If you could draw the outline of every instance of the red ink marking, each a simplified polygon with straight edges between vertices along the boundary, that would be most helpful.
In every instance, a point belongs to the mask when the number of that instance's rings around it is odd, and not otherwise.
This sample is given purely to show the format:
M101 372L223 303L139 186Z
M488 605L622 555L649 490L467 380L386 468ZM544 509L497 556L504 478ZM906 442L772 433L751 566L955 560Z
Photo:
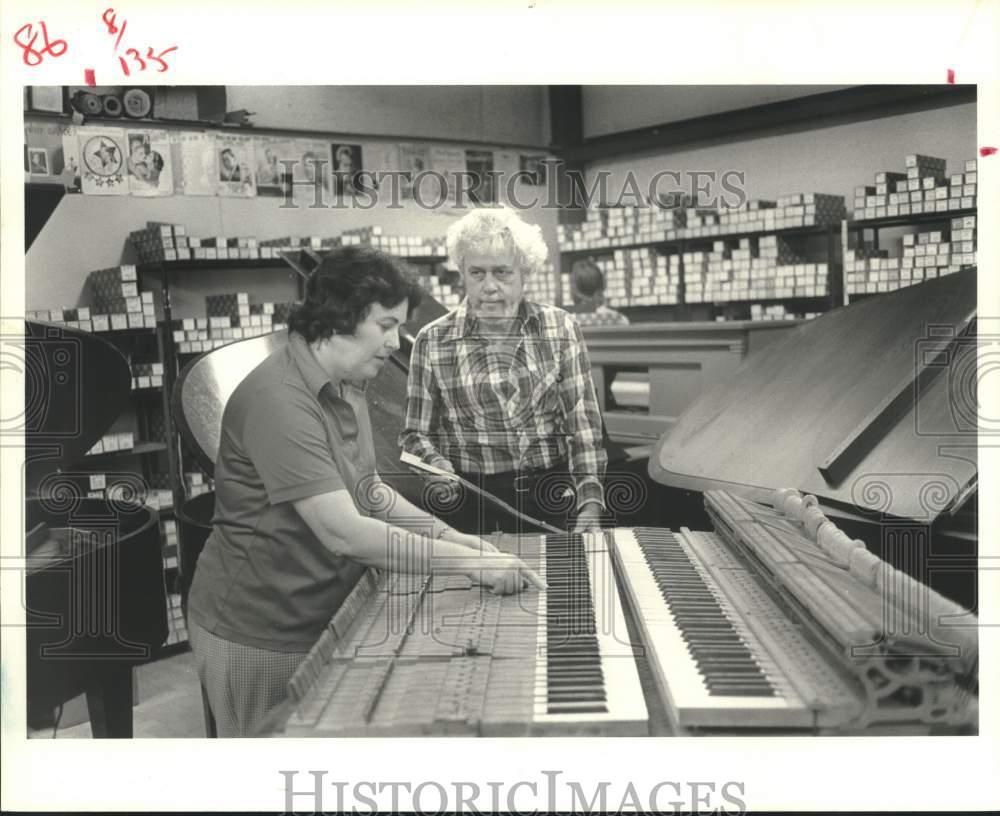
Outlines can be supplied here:
M118 56L120 66L125 76L130 76L132 70L145 71L148 67L146 60L157 63L159 67L155 70L162 73L170 68L164 58L165 55L177 50L178 46L172 46L161 51L158 55L154 53L152 46L148 46L145 59L141 56L140 51L133 47L125 49L125 56ZM127 20L123 20L120 27L117 24L117 16L114 9L109 7L102 13L102 19L106 26L108 35L118 34L115 44L115 51L117 51L127 27ZM130 57L134 64L131 69L126 57Z
M953 69L947 69L947 81L950 85L955 83L955 73Z
M159 62L162 67L157 69L160 72L165 72L169 67L163 57L166 54L177 50L179 46L172 46L172 47L165 49L158 55L154 55L152 52L152 47L149 47L147 51L147 58Z
M979 148L979 153L981 157L985 157L996 154L998 151L998 147L987 146Z
M95 73L94 69L89 68L84 70L85 80L85 84L92 87L96 86L96 82Z
M39 24L44 45L41 49L34 47L39 35L33 28L31 23L26 24L17 30L13 38L15 43L22 48L22 59L25 64L31 67L39 66L42 62L44 55L48 54L53 57L60 57L66 52L68 47L65 40L57 39L50 41L45 22L40 20ZM26 39L22 39L23 33Z

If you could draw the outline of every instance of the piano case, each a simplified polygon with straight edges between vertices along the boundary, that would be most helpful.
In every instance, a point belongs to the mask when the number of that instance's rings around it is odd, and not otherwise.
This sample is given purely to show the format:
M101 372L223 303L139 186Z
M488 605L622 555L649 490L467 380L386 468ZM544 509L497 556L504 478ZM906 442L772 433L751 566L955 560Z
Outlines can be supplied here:
M25 397L26 581L25 586L27 707L29 724L51 724L53 708L85 691L94 737L132 737L132 667L150 660L167 638L168 628L158 515L141 503L144 486L137 474L116 474L118 497L113 500L86 498L87 476L83 456L111 426L130 399L131 375L127 362L112 344L90 333L42 323L26 322L24 344Z

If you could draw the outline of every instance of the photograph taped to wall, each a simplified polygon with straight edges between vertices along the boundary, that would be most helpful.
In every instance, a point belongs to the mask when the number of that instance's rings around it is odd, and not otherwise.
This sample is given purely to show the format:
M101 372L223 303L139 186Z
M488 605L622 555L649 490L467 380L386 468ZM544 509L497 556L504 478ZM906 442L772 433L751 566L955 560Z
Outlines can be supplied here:
M360 144L344 144L332 143L329 148L333 163L331 175L335 194L339 196L344 194L352 195L360 190L361 182L357 175L365 169L362 163L362 149Z
M129 150L127 164L129 173L130 191L132 195L153 197L171 195L174 191L174 183L171 142L168 133L163 130L128 130L127 137Z
M496 202L495 177L491 175L494 170L494 151L476 150L465 150L466 168L472 176L472 182L469 196L474 204L490 204Z
M218 176L218 195L228 197L252 197L256 195L255 167L253 141L252 137L238 136L225 136L219 135L216 140Z
M398 147L399 165L398 169L405 175L401 177L400 189L402 198L412 200L414 196L414 186L418 187L416 195L420 200L428 200L427 195L433 195L434 191L421 189L421 185L433 183L433 179L429 177L428 172L431 168L431 152L429 146L411 143L400 143Z
M525 183L535 186L544 187L547 179L546 170L546 166L544 162L547 157L544 155L534 155L530 156L521 154L520 159L520 171L526 175L522 176Z
M293 141L286 138L274 137L256 137L254 143L254 152L257 163L257 196L283 196L290 187L291 172L282 161L293 161L297 158Z
M172 141L175 158L174 165L178 171L179 183L178 191L185 195L197 195L208 196L215 195L218 187L218 158L214 134L178 131L173 134Z
M318 183L322 193L328 193L332 188L332 161L329 142L299 138L294 140L293 154L294 162L292 181L298 195L305 195L309 186Z
M46 150L42 148L29 148L28 153L29 163L28 170L30 175L49 175L49 165L48 154Z

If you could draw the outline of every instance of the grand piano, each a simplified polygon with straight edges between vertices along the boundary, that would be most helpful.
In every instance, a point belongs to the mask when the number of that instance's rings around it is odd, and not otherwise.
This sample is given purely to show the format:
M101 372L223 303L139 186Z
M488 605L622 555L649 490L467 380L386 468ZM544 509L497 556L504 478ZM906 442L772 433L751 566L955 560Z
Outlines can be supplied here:
M167 637L168 629L158 514L141 504L145 486L136 474L110 474L108 500L86 497L87 479L83 456L116 419L130 399L131 375L127 361L112 344L93 334L44 323L26 322L22 352L25 377L25 549L26 701L29 725L51 725L55 708L85 692L93 737L132 737L133 668L152 659Z
M472 583L436 576L400 576L368 572L289 684L289 699L269 716L265 733L290 736L792 733L799 734L974 733L977 727L978 659L976 600L975 270L971 270L832 311L793 329L747 359L729 380L696 399L645 461L613 455L605 487L614 525L598 536L492 534L497 547L520 555L548 578L550 590L499 600ZM419 478L400 466L395 441L404 414L405 347L369 390L380 474L411 499L424 501ZM283 340L274 337L234 344L192 363L174 400L184 414L220 419L223 401L213 368L233 380ZM210 446L213 430L199 430Z

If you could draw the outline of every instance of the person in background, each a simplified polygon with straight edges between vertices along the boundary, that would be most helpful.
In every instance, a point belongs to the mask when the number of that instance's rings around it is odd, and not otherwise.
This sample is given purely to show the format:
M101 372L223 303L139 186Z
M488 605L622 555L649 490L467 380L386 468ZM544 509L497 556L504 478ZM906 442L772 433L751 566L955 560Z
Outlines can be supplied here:
M546 585L516 557L499 553L487 541L460 533L408 502L378 476L364 384L378 374L399 344L399 329L420 301L420 292L391 257L368 247L347 247L333 250L309 277L304 302L289 316L289 340L242 380L225 406L215 474L216 506L213 528L197 564L188 601L188 623L194 659L221 736L251 736L267 711L284 699L289 680L367 567L417 573L437 571L462 574L502 595Z
M448 256L460 273L466 296L457 309L420 329L413 346L408 384L408 407L400 445L424 464L457 474L532 517L565 528L568 510L574 531L597 531L605 508L602 482L607 461L602 438L602 422L585 344L575 318L562 309L525 300L525 281L544 264L548 251L538 226L528 225L506 206L474 209L447 230ZM511 522L470 494L445 517L466 531L486 534ZM437 487L462 499L454 483L439 477Z
M580 325L627 325L630 321L624 314L605 305L605 285L604 276L598 265L590 258L575 261L571 268L572 295L574 304L574 312Z

